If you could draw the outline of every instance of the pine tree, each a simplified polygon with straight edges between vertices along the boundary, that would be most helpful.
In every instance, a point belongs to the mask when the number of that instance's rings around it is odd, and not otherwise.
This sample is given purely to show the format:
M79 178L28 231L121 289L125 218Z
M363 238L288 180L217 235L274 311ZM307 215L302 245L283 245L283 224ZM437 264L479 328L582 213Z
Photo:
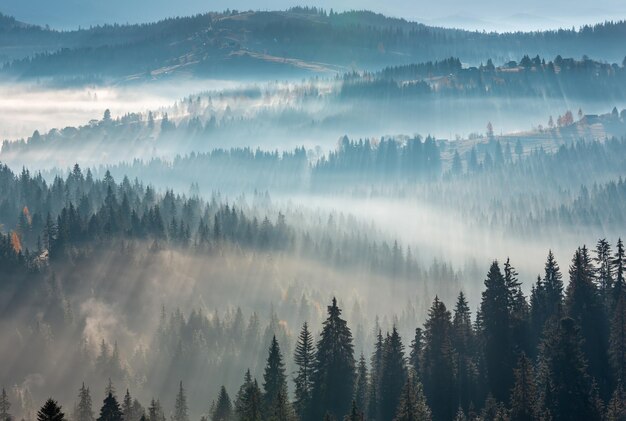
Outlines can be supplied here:
M220 389L215 407L211 414L212 421L230 421L233 419L232 414L232 404L229 396L224 385Z
M121 407L122 412L124 421L135 421L137 417L133 410L133 401L128 388L127 389L123 399Z
M114 395L110 391L108 395L104 400L102 407L100 411L100 415L96 421L122 421L123 415L120 407Z
M598 383L601 397L607 398L610 391L610 377L608 357L608 324L605 312L597 288L593 281L593 271L587 250L584 246L576 251L570 267L570 280L566 293L566 300L567 314L578 324L583 340L583 351L588 363L588 372Z
M285 369L278 343L275 336L273 336L269 350L269 354L264 374L264 382L263 387L264 391L263 396L263 403L266 414L270 414L270 409L274 407L278 398L281 393L286 392L287 388L286 382Z
M380 380L382 372L383 349L384 345L382 333L379 328L377 332L375 348L371 358L371 370L370 381L368 389L368 419L376 421L380 421Z
M595 256L594 260L597 266L596 275L599 286L599 291L601 299L607 311L612 309L614 275L613 258L611 254L611 248L609 242L605 239L600 239L596 245Z
M263 418L262 414L263 408L262 409L263 403L261 391L256 380L249 382L245 388L241 398L238 402L237 409L237 416L239 421L259 421Z
M508 305L510 328L509 326L511 342L512 359L521 352L526 352L529 347L529 326L528 322L529 316L529 311L528 304L521 288L521 284L517 278L518 274L511 264L508 257L504 267L504 276L505 282L508 292Z
M12 417L10 413L10 409L11 405L9 401L8 396L4 388L2 388L2 391L0 395L0 421L12 421Z
M511 395L511 406L510 417L511 421L538 421L537 410L537 392L534 381L535 378L531 361L523 353L518 360L518 364L514 372L515 377L515 381Z
M467 410L472 399L472 392L474 388L475 376L474 364L472 360L473 346L474 344L471 317L471 313L466 299L462 291L460 292L455 307L452 325L452 345L455 351L456 373L456 388L458 395L458 404L463 410Z
M165 415L159 399L152 399L150 405L148 409L148 415L149 421L165 421Z
M454 370L454 351L452 345L451 333L452 329L451 316L444 303L436 297L428 313L428 318L425 324L425 343L423 357L422 378L426 397L432 413L433 421L447 421L453 417L457 408L456 395L454 388L455 381Z
M315 352L314 348L313 337L308 328L307 322L304 322L295 349L294 360L298 368L296 376L294 380L295 386L295 408L298 416L302 419L307 411L311 401L313 373L315 358Z
M65 417L61 407L58 403L51 398L49 398L44 404L41 409L37 413L37 421L64 421Z
M244 375L244 383L240 387L235 398L234 407L234 411L237 417L241 417L244 411L245 400L247 399L247 395L251 386L253 385L252 378L249 368Z
M411 378L407 378L399 399L399 403L394 421L430 421L432 418L430 409L429 409L423 392L421 383Z
M179 384L179 390L175 402L175 406L174 410L173 421L189 421L187 401L184 389L181 381Z
M562 276L558 265L551 250L550 249L546 262L544 272L544 282L546 294L546 310L547 308L546 320L553 319L557 322L559 321L563 314L563 294L564 290Z
M415 330L415 334L411 344L409 359L409 365L413 372L415 376L419 379L421 375L421 362L423 347L423 334L422 329L418 327Z
M483 319L483 334L485 342L485 355L489 389L497 401L505 402L513 383L513 355L510 337L509 289L506 284L505 279L500 270L498 263L494 261L491 266L485 281L485 289L482 294L481 311Z
M541 366L542 404L551 420L562 421L578 419L583 420L594 420L595 410L591 392L592 388L591 381L587 374L585 357L581 347L581 336L574 320L569 317L561 320L558 326L546 336L543 343L541 357Z
M368 389L368 377L367 364L365 358L363 354L361 354L359 360L357 371L357 376L354 400L353 402L356 406L361 414L367 413Z
M74 417L74 421L94 421L94 415L92 407L92 401L89 388L85 387L84 382L79 390L79 394L78 396L79 400ZM127 420L132 421L130 418Z
M404 357L404 348L399 333L394 325L391 335L388 335L384 343L382 369L382 373L380 381L380 394L381 420L386 421L390 421L394 418L402 389L406 381L407 373Z
M328 308L328 318L324 321L321 336L317 344L316 365L314 380L312 404L312 419L319 419L327 412L332 416L338 419L349 412L354 388L355 374L355 365L352 334L345 320L340 317L341 311L337 305L337 301L333 297L332 304Z

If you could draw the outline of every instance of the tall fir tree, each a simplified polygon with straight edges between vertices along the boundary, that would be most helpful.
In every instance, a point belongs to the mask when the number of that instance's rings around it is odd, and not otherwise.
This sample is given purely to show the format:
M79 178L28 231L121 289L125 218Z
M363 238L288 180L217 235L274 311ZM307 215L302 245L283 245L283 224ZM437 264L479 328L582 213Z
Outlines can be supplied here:
M110 391L108 395L104 400L101 408L99 417L98 417L97 421L122 421L123 415L120 406L115 397Z
M294 361L298 368L294 379L295 387L295 409L301 420L307 412L310 404L313 384L313 374L315 359L315 353L313 337L308 328L307 321L303 325L296 344L294 356Z
M37 413L37 421L65 421L65 416L62 411L62 407L55 401L50 397L44 404L41 409Z
M238 403L237 412L238 421L259 421L263 419L263 400L261 391L256 380L256 379L250 382L245 389L242 398Z
M472 392L475 386L476 377L475 370L475 365L473 361L473 334L470 309L464 294L461 291L458 296L453 316L452 345L455 351L456 375L456 389L458 397L458 406L466 411L472 401Z
M94 421L94 415L92 407L92 400L89 389L83 382L78 395L78 404L76 405L76 409L74 417L74 421ZM130 418L127 420L131 421Z
M124 421L135 421L138 417L134 412L133 400L131 396L128 388L127 387L122 403L121 408L123 416Z
M421 363L423 347L423 333L422 329L418 327L415 331L414 337L411 343L409 357L409 365L413 372L415 376L419 379L421 375Z
M363 414L367 413L368 393L368 374L367 363L365 358L363 354L361 354L359 360L357 368L357 376L354 397L354 403L358 409L359 413Z
M611 385L608 354L609 331L605 310L593 278L593 270L586 247L582 247L575 252L570 269L570 280L566 293L566 299L567 315L575 321L579 327L583 340L583 351L588 364L588 374L599 384L600 395L607 400L611 391Z
M600 297L605 307L606 311L610 311L613 306L613 293L614 275L613 258L610 243L605 239L601 239L597 242L594 260L596 264L596 277L598 284Z
M376 333L376 341L373 353L371 359L371 365L370 380L368 390L368 414L367 419L375 421L380 421L380 380L382 372L382 367L384 344L382 333L379 328Z
M481 311L483 319L483 333L485 344L485 352L487 375L489 390L498 402L505 402L508 398L508 394L513 384L513 352L510 335L509 290L506 285L505 278L502 274L498 263L494 261L491 266L485 281L485 289L482 294Z
M285 370L279 345L275 335L273 336L269 350L269 353L264 373L263 396L263 407L267 414L269 415L281 393L286 393L287 389Z
M341 318L341 311L337 305L337 299L333 298L332 303L328 308L328 316L323 325L322 333L317 345L316 362L312 402L312 419L320 419L326 413L335 418L340 419L349 412L353 393L356 372L352 334L345 320Z
M215 406L211 412L211 421L229 421L233 420L233 410L231 400L224 386L221 386Z
M381 416L381 421L390 421L394 418L402 389L407 379L407 372L404 355L404 347L400 336L395 326L393 326L392 333L388 335L384 343L382 369L382 373L380 381L380 394Z
M180 381L179 386L179 390L176 396L174 411L173 417L173 421L189 421L187 401L186 395L183 386L182 381Z
M422 379L425 393L434 421L446 421L452 419L457 409L456 394L454 388L455 383L454 366L454 351L452 345L451 333L452 329L451 315L444 304L436 296L428 314L428 318L425 324L425 342L423 356Z

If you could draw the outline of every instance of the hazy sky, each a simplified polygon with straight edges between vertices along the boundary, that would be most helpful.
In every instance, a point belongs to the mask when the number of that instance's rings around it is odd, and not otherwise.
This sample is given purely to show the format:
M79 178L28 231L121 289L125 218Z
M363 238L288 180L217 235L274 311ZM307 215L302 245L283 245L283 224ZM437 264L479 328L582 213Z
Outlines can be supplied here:
M335 10L356 9L369 9L389 15L436 25L493 30L528 30L577 26L586 23L626 18L626 3L622 0L597 0L593 2L574 0L527 0L523 1L477 0L471 3L465 0L414 1L402 0L388 0L384 2L377 0L310 0L300 3L293 0L269 0L262 2L255 0L56 0L0 0L0 12L15 16L20 20L64 29L110 22L143 22L176 15L187 15L200 12L230 9L248 10L266 10L283 9L299 4L315 5L329 9L334 6Z

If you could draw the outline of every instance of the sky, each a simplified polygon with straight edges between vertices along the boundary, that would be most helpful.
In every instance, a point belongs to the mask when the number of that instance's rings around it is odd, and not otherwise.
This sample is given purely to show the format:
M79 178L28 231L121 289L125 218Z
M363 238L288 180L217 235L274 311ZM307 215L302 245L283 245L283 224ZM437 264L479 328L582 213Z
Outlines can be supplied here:
M576 0L527 0L523 1L477 0L470 3L466 0L411 1L405 0L387 0L383 2L376 0L310 0L300 5L316 6L334 10L368 9L388 15L440 26L452 26L466 29L506 31L552 29L562 27L577 27L583 24L612 20L626 19L626 3L622 0L597 0L593 2ZM105 23L126 23L147 22L171 16L178 16L211 11L220 11L228 8L242 10L281 10L299 4L293 0L268 0L261 2L257 0L47 0L0 0L0 12L14 16L19 20L60 29L70 29Z

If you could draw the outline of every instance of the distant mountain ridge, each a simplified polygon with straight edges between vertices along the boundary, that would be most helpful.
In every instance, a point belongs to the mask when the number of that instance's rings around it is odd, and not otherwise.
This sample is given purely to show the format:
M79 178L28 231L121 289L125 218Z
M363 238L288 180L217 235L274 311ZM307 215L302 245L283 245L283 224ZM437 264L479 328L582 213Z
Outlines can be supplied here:
M22 24L6 16L0 17L0 62L4 62L1 73L7 77L76 79L84 81L149 79L178 75L213 77L236 75L251 77L271 77L316 72L339 72L351 69L372 69L390 65L400 65L455 56L468 63L478 64L490 58L497 62L503 62L526 54L553 57L559 54L576 57L587 54L596 59L621 62L625 52L621 41L626 38L626 22L609 22L574 30L497 34L435 27L365 11L330 13L314 8L293 8L286 11L260 11L211 13L167 19L147 24L123 25L113 24L71 31L59 31L32 25Z

